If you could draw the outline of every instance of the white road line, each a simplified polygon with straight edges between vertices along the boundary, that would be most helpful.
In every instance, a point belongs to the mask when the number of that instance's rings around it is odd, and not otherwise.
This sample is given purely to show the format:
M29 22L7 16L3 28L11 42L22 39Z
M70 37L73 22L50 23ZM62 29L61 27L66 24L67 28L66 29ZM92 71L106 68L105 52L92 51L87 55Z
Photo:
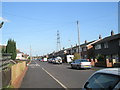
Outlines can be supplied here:
M36 64L36 66L41 66L35 61L34 61Z
M68 88L57 79L47 71L43 68L42 68L46 73L52 77L55 81L61 85L64 89L69 90Z

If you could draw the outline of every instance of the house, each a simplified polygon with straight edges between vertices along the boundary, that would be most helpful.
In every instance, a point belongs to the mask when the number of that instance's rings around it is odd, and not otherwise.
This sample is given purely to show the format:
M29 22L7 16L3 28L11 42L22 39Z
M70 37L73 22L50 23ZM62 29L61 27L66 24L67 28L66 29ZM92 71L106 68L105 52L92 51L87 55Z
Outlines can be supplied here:
M30 55L25 54L19 50L17 48L16 52L17 50L17 54L16 59L24 60L28 59L28 56Z
M98 56L101 55L106 59L109 59L111 62L114 58L115 60L115 62L120 62L120 33L116 34L115 35L113 31L111 31L111 36L106 37L99 41L93 44L94 50L94 54L96 58Z
M85 42L82 44L80 46L81 58L83 59L87 59L94 58L94 50L92 44L93 44L101 40L102 39L101 36L102 35L100 35L98 40L94 40L89 42L88 43L86 39ZM67 51L69 54L73 54L74 56L75 53L79 53L79 47L76 43L76 46L72 47L67 49Z
M88 42L85 40L85 43L80 45L81 51L81 58L84 59L89 59L94 58L94 49L92 45L93 44L101 40L101 38L100 36L98 40L95 40Z

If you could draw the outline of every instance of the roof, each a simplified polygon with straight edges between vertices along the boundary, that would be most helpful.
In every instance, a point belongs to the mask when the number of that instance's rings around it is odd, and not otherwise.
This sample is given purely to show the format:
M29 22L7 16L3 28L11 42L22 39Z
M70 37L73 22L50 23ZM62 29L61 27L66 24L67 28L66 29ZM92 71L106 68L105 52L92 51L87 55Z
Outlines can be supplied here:
M88 45L98 40L94 40L86 43L84 43L80 45L81 47L84 46ZM71 47L73 48L77 48L79 46L77 45L75 46ZM70 49L72 48L67 48Z
M94 42L95 41L97 40L94 40L80 45L81 46L87 45Z
M98 71L94 72L97 73L104 73L108 74L119 75L120 77L120 68L105 68L107 69L102 69Z
M117 39L120 39L120 33L118 33L118 34L106 37L99 41L94 44L96 44L109 41Z

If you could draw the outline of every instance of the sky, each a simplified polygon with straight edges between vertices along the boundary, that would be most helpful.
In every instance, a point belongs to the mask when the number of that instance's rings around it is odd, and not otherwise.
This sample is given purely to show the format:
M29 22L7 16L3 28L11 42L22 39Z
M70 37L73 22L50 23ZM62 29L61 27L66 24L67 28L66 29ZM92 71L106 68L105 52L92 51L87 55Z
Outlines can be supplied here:
M30 45L31 47L32 55L45 55L52 52L56 50L57 46L57 30L59 30L60 38L61 48L69 48L71 45L74 46L79 43L78 42L77 24L77 20L79 21L80 35L80 44L84 43L85 40L90 41L98 39L98 38L100 34L103 38L110 35L111 30L113 30L116 35L118 32L118 3L116 2L3 2L2 5L2 17L8 20L4 25L2 29L2 44L7 44L8 39L10 39L10 38L15 40L17 45L17 48L21 51L28 54L30 53Z

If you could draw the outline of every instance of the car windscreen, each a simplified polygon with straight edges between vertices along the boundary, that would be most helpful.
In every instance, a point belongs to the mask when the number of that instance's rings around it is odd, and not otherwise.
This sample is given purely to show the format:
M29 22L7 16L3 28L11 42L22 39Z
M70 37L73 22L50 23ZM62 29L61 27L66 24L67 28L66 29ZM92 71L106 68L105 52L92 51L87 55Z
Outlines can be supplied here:
M79 60L82 62L88 62L88 60Z
M97 89L99 89L102 90L100 89L105 90L103 89L108 90L112 90L115 86L120 80L120 77L116 75L108 74L100 73L96 73L98 74L93 75L89 80L85 86L85 88L90 89L92 88L92 90Z

